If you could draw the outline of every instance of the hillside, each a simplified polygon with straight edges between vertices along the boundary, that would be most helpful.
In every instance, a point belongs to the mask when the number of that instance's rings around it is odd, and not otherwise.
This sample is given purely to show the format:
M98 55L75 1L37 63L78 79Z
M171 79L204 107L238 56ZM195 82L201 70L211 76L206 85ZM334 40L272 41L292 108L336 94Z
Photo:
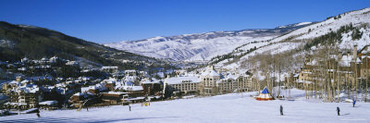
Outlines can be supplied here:
M212 32L196 34L188 34L176 36L166 37L155 37L153 38L135 41L124 41L116 43L104 44L107 46L129 52L140 54L146 56L151 56L157 58L169 59L176 61L190 61L207 62L214 57L222 55L230 52L234 49L238 47L243 44L260 41L268 40L291 31L305 26L311 24L311 22L304 22L306 23L301 23L282 26L272 29L250 29L235 31L226 31Z
M286 58L281 60L285 60L285 63L292 67L289 71L293 69L298 70L301 64L305 54L310 53L315 50L321 48L325 45L331 45L337 47L336 50L343 52L351 52L355 44L359 47L356 49L361 49L365 46L370 44L370 8L366 8L361 10L353 11L341 14L334 17L330 17L325 20L293 31L284 35L273 38L269 40L246 44L234 49L234 50L226 55L213 59L210 63L232 69L240 68L245 69L253 69L256 63L251 63L257 61L261 62L262 57L269 58L274 55Z
M109 65L117 65L121 67L126 69L139 68L144 68L153 64L154 63L159 64L163 63L156 60L156 59L118 50L111 48L98 44L91 42L86 41L70 36L64 34L59 32L39 27L22 25L16 25L5 22L0 22L0 61L19 61L21 58L26 57L33 59L40 59L44 57L48 57L57 56L66 59L80 61L80 62L96 66Z

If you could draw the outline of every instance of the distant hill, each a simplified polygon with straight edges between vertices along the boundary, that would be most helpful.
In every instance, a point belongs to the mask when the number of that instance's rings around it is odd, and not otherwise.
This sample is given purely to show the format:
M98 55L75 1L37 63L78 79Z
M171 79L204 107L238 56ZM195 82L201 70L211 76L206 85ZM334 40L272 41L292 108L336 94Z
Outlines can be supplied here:
M70 36L66 35L62 33L44 28L32 26L11 24L7 22L0 21L0 61L19 61L21 58L26 57L33 59L40 59L44 57L49 57L56 56L70 60L74 60L93 65L97 66L108 65L117 65L124 69L131 69L136 68L143 69L153 65L163 65L162 62L152 58L110 48L105 46Z
M311 22L304 22L302 23L292 24L278 27L271 29L249 29L233 31L222 31L212 32L193 34L187 34L175 36L165 37L157 37L135 41L124 41L115 43L105 44L107 46L130 52L152 57L168 59L176 61L188 61L192 62L197 61L205 62L209 61L214 57L226 54L232 51L236 48L244 44L258 41L262 41L271 39L275 37L289 32L311 24Z
M226 68L234 69L238 68L251 69L256 67L257 65L251 63L261 64L261 60L269 61L273 61L272 56L276 56L274 61L280 61L296 70L303 66L303 61L298 61L304 59L305 54L313 54L313 51L320 49L326 46L331 46L336 48L332 48L340 52L352 52L355 45L357 46L357 49L363 49L365 46L370 45L370 8L364 8L364 9L343 13L332 17L328 17L326 20L305 26L290 32L265 41L258 41L244 44L234 49L233 51L221 56L213 58L209 63ZM284 72L290 72L293 70L288 70ZM292 62L288 60L293 59Z

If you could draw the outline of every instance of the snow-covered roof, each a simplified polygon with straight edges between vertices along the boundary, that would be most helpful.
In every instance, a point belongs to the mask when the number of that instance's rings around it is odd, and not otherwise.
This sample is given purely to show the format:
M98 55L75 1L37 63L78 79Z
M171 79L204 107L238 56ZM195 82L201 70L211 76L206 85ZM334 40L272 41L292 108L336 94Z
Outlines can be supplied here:
M28 83L30 81L28 80L24 80L20 82L23 84Z
M9 84L12 85L16 85L20 86L22 84L20 82L13 80L14 81L10 81Z
M207 69L200 75L202 76L206 76L215 77L220 76L220 74L216 72L213 68L213 66L209 67L207 67Z
M126 92L118 92L114 91L110 91L108 92L102 92L102 94L115 94L120 95L129 94Z
M25 93L35 93L39 91L40 90L38 86L33 84L27 84L25 85L17 87L15 90L12 91L20 92L23 91Z
M48 105L48 106L57 104L59 102L55 100L51 100L47 101L39 102L39 105Z
M118 89L130 91L142 91L143 89L143 87L141 86L134 86L136 85L132 82L129 82L125 81L127 82L119 81L121 82L117 82L115 86L115 89Z
M126 101L141 100L145 99L145 97L144 97L136 97L132 98L124 99Z
M195 76L188 76L184 77L177 77L167 78L163 81L166 81L164 82L171 85L172 84L180 84L184 82L197 83L201 82L200 81L200 78L199 78Z
M118 66L102 66L101 70L102 69L118 69Z
M145 79L143 80L139 83L144 84L153 84L154 83L158 84L161 82L158 80L152 80L152 81L148 79Z
M127 82L135 82L138 77L136 76L125 76L124 81Z
M318 60L314 59L312 61L305 63L308 65L317 65L317 61Z
M304 83L311 84L312 82L311 81L303 80L298 79L297 82L298 83Z
M83 94L79 92L78 92L72 95L76 96L82 96Z
M299 77L299 74L294 74L293 77L295 78Z
M78 92L72 95L77 96L82 96L86 97L90 95L95 95L93 93L89 92L84 92L82 93Z
M101 82L112 83L116 83L117 81L117 79L113 78L108 78L110 79L105 79Z
M116 84L115 89L120 89L128 91L142 91L143 89L143 87L141 86L130 86L122 85L124 86L118 85L117 86Z
M125 72L136 72L136 70L125 70Z
M229 73L229 74L226 75L224 79L231 79L235 80L240 76L235 74L235 75Z
M13 102L9 102L5 103L5 105L27 105L27 103Z
M339 65L345 67L350 67L350 63L353 62L353 56L351 55L343 55L339 62ZM356 61L356 63L360 63L361 61L357 56Z

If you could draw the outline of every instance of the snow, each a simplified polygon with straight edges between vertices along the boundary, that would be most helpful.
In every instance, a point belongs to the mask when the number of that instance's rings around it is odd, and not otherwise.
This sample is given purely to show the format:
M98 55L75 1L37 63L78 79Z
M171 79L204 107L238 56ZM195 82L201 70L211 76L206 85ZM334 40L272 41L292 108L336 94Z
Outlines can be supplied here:
M50 105L48 106L54 105L58 103L58 101L54 100L49 100L51 101L47 101L39 102L39 105Z
M245 51L254 47L258 49L246 55L241 57L239 61L234 64L230 64L227 62L229 59L219 62L216 66L222 66L226 68L237 68L239 67L234 65L242 65L244 61L248 60L252 56L265 53L277 54L282 52L291 51L298 48L301 48L307 41L326 34L332 31L336 31L342 26L353 24L354 27L358 27L362 24L370 24L370 8L364 8L366 9L344 13L346 14L341 14L341 18L336 19L332 18L300 28L291 32L290 33L273 38L270 40L263 41L259 41L243 46L238 49L245 50ZM354 45L357 45L357 49L359 50L366 46L370 44L370 29L368 25L366 28L361 28L360 30L363 34L361 38L357 40L353 40L351 35L352 31L342 35L342 40L338 47L341 49L347 49L352 50ZM233 55L237 55L242 53L233 53ZM303 55L301 51L296 53ZM295 25L304 24L306 23L304 22Z
M103 44L110 47L127 51L151 57L167 59L171 59L177 61L188 61L192 62L197 61L209 61L214 57L228 53L232 51L239 46L248 43L256 41L263 41L271 39L279 35L284 33L285 31L277 29L265 30L256 29L254 30L228 31L214 32L203 33L197 34L189 34L177 36L165 37L156 37L148 39L137 41L124 41L116 43Z
M208 67L208 69L207 67L205 71L201 73L201 76L216 77L220 76L220 74L219 73L215 71L213 67Z
M340 48L345 49L351 49L355 46L353 45L357 45L358 49L359 50L366 46L370 44L370 28L361 28L360 30L363 34L361 38L357 40L353 40L352 38L352 34L353 32L351 31L347 33L343 34L342 35L342 41L339 45Z
M140 122L159 122L164 123L168 122L185 123L193 122L197 123L210 122L274 122L294 123L298 122L309 123L316 122L335 123L358 122L362 123L370 122L370 117L367 116L370 114L370 103L358 102L354 108L351 103L326 103L319 101L310 101L303 99L292 101L277 100L269 101L258 101L248 95L255 95L256 91L250 93L234 93L212 97L198 98L182 99L167 101L151 102L150 106L141 106L141 104L130 104L132 111L129 111L128 106L124 106L120 105L107 107L95 108L89 108L89 112L84 109L80 111L72 110L59 110L51 111L41 110L41 117L39 118L34 114L25 114L2 117L0 117L0 121L4 123L15 122L128 122L133 123ZM301 98L305 91L293 89L291 92L293 97ZM279 111L279 106L283 105L284 116L280 116ZM336 107L340 107L342 116L337 116L336 111Z
M294 26L299 26L311 24L313 22L302 22L297 24Z
M121 95L128 94L128 92L120 92L111 91L107 92L100 92L103 94L112 94Z
M32 108L21 112L22 114L23 112L23 114L32 112L38 110L38 108Z
M200 81L200 79L196 76L187 76L183 77L177 77L167 78L163 81L166 81L164 82L171 85L172 84L180 84L184 81L189 81L191 83L199 83Z
M141 86L135 86L133 82L124 82L123 81L116 83L115 88L115 89L119 89L129 91L142 91L143 89L143 87Z
M138 41L126 42L128 41L116 43L106 44L104 45L151 57L169 59L177 61L183 61L192 62L199 61L208 62L214 57L223 55L231 52L234 55L240 55L253 48L258 48L257 50L245 56L241 57L240 61L244 61L253 55L268 52L275 54L292 50L302 46L309 40L326 34L332 31L336 31L342 26L352 24L356 27L362 24L370 23L370 8L366 8L361 10L349 12L340 15L341 17L336 19L332 18L317 23L307 22L303 22L291 25L281 26L273 31L276 31L280 28L297 27L298 29L284 35L278 33L262 35L259 35L258 31L262 32L267 30L247 30L231 32L213 32L198 34L191 34L179 36L167 37L157 37ZM359 49L370 43L370 30L368 27L359 30L363 32L363 36L358 40L353 41L350 37L344 35L342 41L339 45L341 49L350 49L357 44ZM223 66L229 68L235 67L235 64L231 64L227 61L231 59L226 59L225 61L221 61L217 66ZM234 33L237 35L228 35ZM298 28L302 26L306 27ZM242 64L239 62L238 65Z
M17 88L15 88L15 91L19 92L24 91L26 93L35 93L39 91L39 87L37 85L31 84L26 84L22 86L20 86Z

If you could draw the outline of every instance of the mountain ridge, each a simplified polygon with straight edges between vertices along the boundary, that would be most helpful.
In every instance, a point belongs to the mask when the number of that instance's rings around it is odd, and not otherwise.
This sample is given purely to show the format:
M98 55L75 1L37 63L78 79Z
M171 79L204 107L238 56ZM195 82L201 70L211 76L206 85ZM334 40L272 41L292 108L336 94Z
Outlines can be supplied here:
M147 56L150 56L163 59L167 59L175 61L208 61L212 58L216 56L224 54L223 52L229 52L234 48L246 43L254 41L267 40L273 37L283 34L313 23L311 22L307 22L303 24L299 23L285 25L284 27L280 26L272 29L247 29L232 31L216 31L203 33L187 34L172 36L165 37L159 36L147 39L138 40L134 41L127 41L105 44L103 45L114 48ZM217 49L218 46L211 45L212 41L217 45L222 46L228 45L229 48ZM226 40L230 41L230 43L224 42Z
M139 55L133 53L117 50L106 46L67 35L60 32L45 28L35 26L25 25L18 25L9 23L4 21L0 21L0 61L19 61L21 58L26 57L33 59L40 59L44 57L51 57L56 56L71 60L78 60L86 63L90 63L94 62L94 65L102 66L103 65L116 65L125 68L129 69L138 68L142 69L153 64L160 64L164 63L150 57ZM126 61L127 63L122 62Z

